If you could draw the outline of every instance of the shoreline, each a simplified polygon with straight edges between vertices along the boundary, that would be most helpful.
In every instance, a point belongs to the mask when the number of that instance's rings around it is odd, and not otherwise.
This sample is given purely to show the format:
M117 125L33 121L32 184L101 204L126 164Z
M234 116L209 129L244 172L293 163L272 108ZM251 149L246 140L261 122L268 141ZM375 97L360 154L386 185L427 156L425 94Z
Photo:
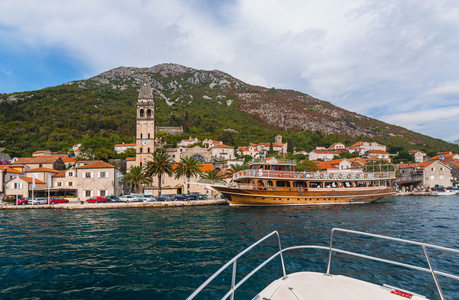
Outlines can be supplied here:
M71 201L65 204L58 204L50 205L52 204L38 205L19 205L1 203L0 210L13 210L36 209L63 209L67 210L86 209L109 209L132 208L150 208L169 207L192 206L224 205L228 205L225 199L209 199L207 200L176 201L153 202L149 202L113 203L89 203L83 202L83 204L76 201Z

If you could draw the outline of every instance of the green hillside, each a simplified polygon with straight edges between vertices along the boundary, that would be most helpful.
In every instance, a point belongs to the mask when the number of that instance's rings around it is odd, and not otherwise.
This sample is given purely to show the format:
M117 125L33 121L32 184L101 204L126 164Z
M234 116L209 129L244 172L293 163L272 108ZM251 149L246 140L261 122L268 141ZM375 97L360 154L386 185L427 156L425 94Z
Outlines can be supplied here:
M224 73L217 71L200 71L175 65L160 65L149 69L119 68L109 71L87 80L73 82L36 91L10 94L0 94L0 147L12 156L27 156L37 150L47 149L58 152L66 152L72 145L85 141L100 141L102 147L109 148L118 143L133 143L135 134L135 109L142 72L150 75L156 102L156 126L183 126L185 133L181 136L167 136L167 142L172 146L180 139L192 136L202 139L209 138L220 140L231 146L242 146L252 142L274 142L274 135L281 134L284 142L289 142L289 152L294 148L310 151L317 146L327 146L339 141L349 146L358 141L375 141L387 145L389 150L418 149L432 153L436 151L450 151L459 152L459 146L340 109L328 103L298 92L263 88L248 85ZM255 111L260 107L277 109L276 104L287 108L278 119L265 117L266 109L261 112ZM295 116L299 107L315 122L316 129L290 120L305 118ZM348 125L346 131L340 132L343 123ZM328 124L323 127L332 129L321 130L320 124ZM353 127L360 134L352 134Z

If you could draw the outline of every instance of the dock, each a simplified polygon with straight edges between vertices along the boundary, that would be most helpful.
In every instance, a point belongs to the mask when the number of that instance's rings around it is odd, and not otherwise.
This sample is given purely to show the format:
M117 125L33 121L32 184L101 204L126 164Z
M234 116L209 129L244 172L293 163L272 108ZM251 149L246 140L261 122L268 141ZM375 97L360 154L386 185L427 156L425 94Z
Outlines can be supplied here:
M12 210L35 209L62 209L66 210L89 209L115 209L138 208L149 208L172 207L195 206L224 205L228 205L225 199L209 199L207 200L176 201L150 202L134 202L126 203L122 202L104 203L87 203L83 201L72 200L68 203L50 205L52 204L38 205L16 205L8 203L0 203L0 210Z

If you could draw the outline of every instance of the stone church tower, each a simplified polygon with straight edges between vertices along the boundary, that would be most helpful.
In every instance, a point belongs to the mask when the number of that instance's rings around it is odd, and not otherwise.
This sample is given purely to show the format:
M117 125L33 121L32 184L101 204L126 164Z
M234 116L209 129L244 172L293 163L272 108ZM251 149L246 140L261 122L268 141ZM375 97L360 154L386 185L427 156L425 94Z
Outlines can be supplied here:
M154 145L155 119L155 103L153 98L152 89L147 75L144 75L143 81L140 90L136 107L137 116L136 117L136 165L143 167L146 165L146 161L150 160L155 148Z

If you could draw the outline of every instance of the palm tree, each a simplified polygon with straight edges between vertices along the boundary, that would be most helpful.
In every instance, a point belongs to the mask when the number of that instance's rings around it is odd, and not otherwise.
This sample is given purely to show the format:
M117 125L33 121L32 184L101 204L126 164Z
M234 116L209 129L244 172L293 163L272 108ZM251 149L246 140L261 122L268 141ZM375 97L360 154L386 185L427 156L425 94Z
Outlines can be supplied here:
M123 182L129 184L134 187L134 189L137 193L139 192L139 188L141 184L147 184L151 183L151 178L150 178L145 174L140 166L132 166L129 171L129 172L124 175L123 178Z
M189 180L190 182L190 177L194 177L201 174L202 172L200 168L202 167L202 163L196 158L192 157L183 157L185 158L181 158L181 160L177 165L175 171L175 179L178 179L182 177L186 177L188 182L187 185L187 194L191 193L190 192L190 187Z
M218 182L222 182L228 176L223 172L220 171L216 169L214 170L210 170L206 171L201 174L201 178Z
M161 181L163 173L169 175L167 176L172 176L173 172L173 165L168 154L157 151L152 154L152 160L147 162L145 169L145 173L148 177L152 177L156 175L158 176L158 194L161 195Z

